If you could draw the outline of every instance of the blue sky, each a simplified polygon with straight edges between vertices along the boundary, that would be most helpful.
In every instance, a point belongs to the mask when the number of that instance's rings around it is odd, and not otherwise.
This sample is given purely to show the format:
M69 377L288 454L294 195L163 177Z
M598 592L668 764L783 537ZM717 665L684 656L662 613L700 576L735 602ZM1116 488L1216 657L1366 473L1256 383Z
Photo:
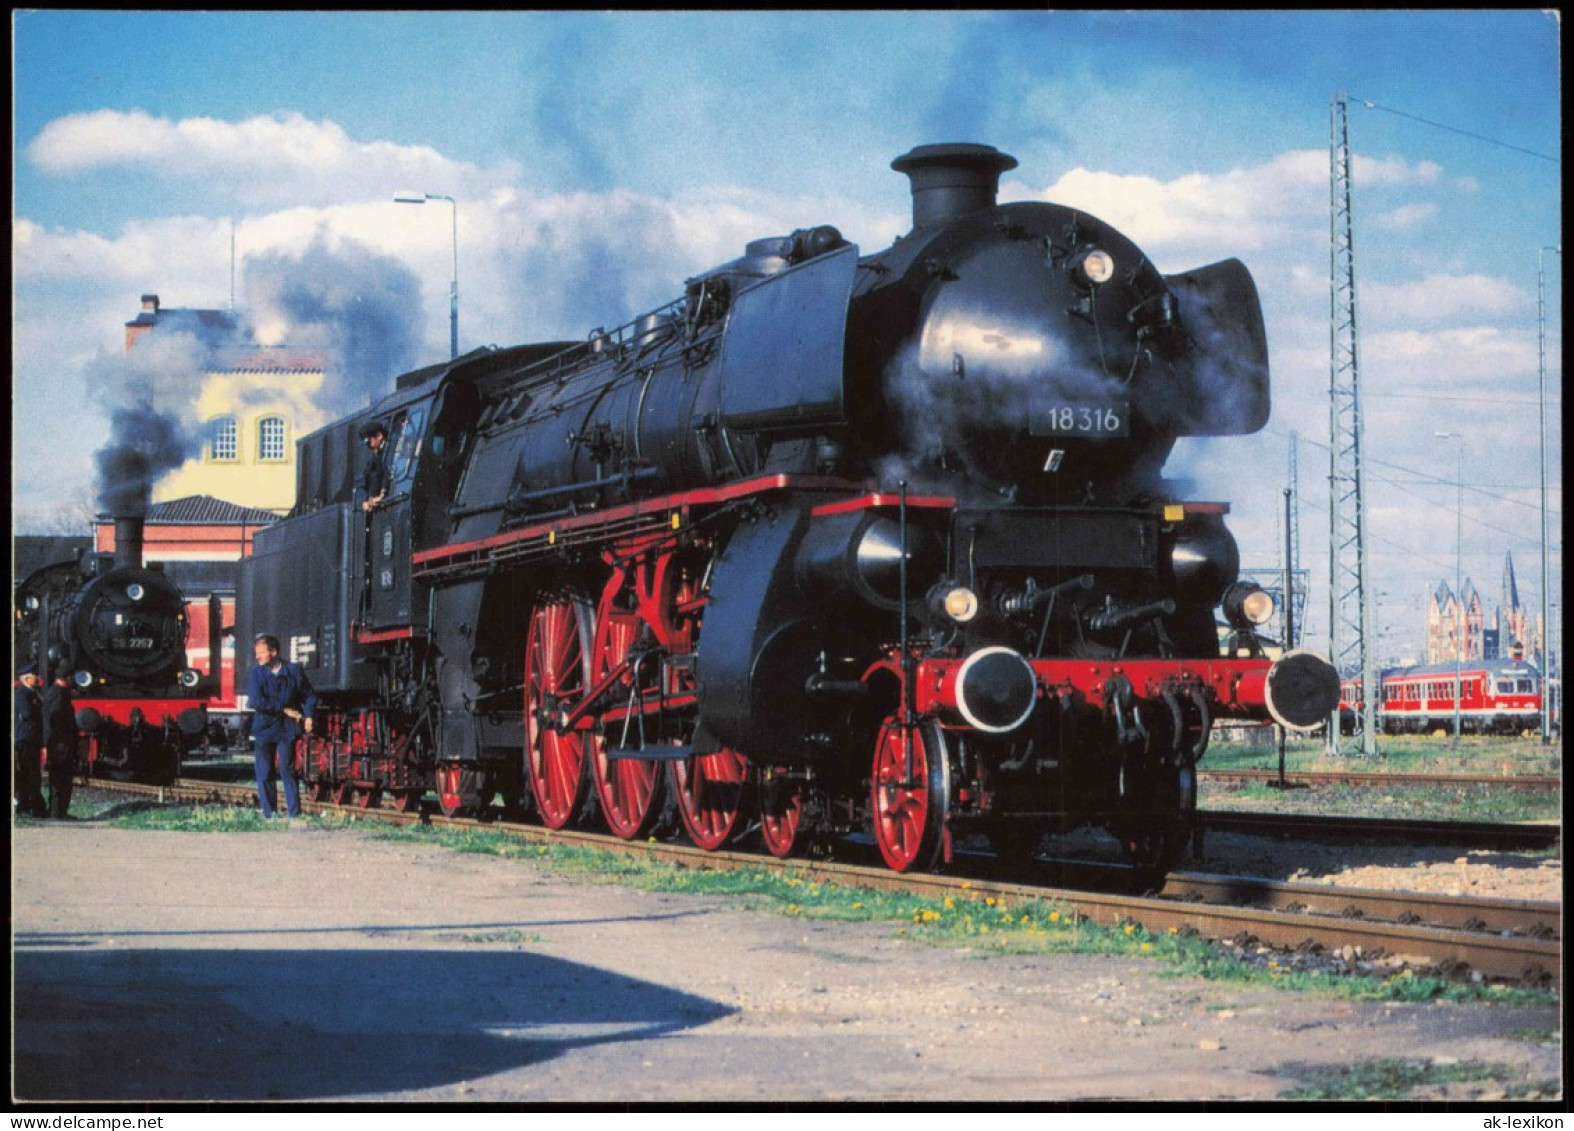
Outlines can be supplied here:
M871 252L907 228L907 188L888 162L917 143L970 140L996 145L1022 162L1002 183L1003 199L1053 199L1084 208L1128 231L1166 273L1236 255L1252 268L1264 297L1275 372L1274 419L1248 441L1182 443L1169 467L1204 496L1231 500L1247 565L1277 565L1278 515L1291 432L1299 438L1303 565L1325 573L1328 344L1328 132L1330 95L1341 89L1376 105L1351 108L1373 569L1384 655L1417 651L1426 596L1454 571L1454 449L1432 433L1455 429L1466 437L1465 570L1495 605L1504 550L1512 550L1523 596L1538 600L1536 251L1561 243L1559 25L1550 14L1525 12L417 13L14 12L14 505L24 527L91 489L91 449L108 435L107 401L97 381L145 291L173 306L227 306L234 228L239 305L283 337L304 332L268 301L269 266L344 262L355 280L380 267L420 299L408 313L418 343L389 361L417 365L446 356L451 243L448 208L393 205L400 188L453 196L459 203L460 347L580 335L676 297L684 277L737 255L749 239L830 222ZM1561 390L1561 260L1549 257L1549 386ZM1561 396L1551 401L1554 529L1561 529ZM1313 639L1327 628L1322 589L1309 610Z

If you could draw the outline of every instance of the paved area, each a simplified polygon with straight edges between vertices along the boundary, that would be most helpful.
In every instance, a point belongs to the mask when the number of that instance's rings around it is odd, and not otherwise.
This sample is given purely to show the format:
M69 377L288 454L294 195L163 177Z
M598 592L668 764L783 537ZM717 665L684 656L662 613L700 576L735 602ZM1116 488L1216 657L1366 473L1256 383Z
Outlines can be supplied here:
M1087 956L991 957L915 944L886 924L823 923L740 909L727 900L582 884L530 865L306 823L282 831L215 833L130 831L90 822L13 828L14 1090L21 1101L679 1102L917 1102L1271 1100L1299 1083L1305 1067L1392 1056L1508 1063L1527 1082L1559 1079L1561 1048L1524 1035L1560 1029L1559 1009L1354 1003L1162 976L1155 962Z

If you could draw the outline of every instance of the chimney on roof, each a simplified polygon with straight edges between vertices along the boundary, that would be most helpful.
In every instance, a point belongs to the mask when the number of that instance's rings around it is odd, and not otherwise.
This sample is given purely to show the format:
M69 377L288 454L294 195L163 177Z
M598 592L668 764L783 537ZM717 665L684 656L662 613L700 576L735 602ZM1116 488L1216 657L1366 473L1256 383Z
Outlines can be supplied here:
M141 296L141 308L144 313L153 314L158 314L160 300L158 294L145 294Z

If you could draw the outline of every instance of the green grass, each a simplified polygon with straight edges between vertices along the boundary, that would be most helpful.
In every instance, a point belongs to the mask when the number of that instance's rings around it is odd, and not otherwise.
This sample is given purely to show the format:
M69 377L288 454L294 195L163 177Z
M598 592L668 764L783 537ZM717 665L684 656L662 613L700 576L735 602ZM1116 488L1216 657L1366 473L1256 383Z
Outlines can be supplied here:
M1261 966L1242 963L1218 945L1174 929L1155 934L1137 922L1108 927L1093 924L1064 905L1034 899L1010 903L969 890L938 900L823 881L795 870L752 869L711 871L599 850L535 843L488 828L381 827L339 815L302 817L293 822L263 820L257 811L233 808L172 806L136 809L109 817L115 827L144 830L274 833L293 826L309 829L363 828L372 839L435 845L454 851L532 862L586 882L622 885L649 892L680 893L731 899L745 907L795 918L891 924L896 934L915 943L964 949L976 956L1040 954L1126 955L1163 962L1165 976L1274 987L1346 999L1376 1001L1482 1001L1521 1005L1554 1004L1555 994L1494 984L1461 984L1404 971L1384 979L1338 976L1270 961ZM534 942L538 939L475 939L466 941Z
M1561 1044L1561 1031L1542 1027L1533 1027L1512 1030L1503 1034L1504 1039L1516 1040L1537 1044Z
M476 934L468 933L458 936L461 941L484 945L509 944L517 949L526 945L534 945L543 942L543 937L537 934L529 933L514 929L509 930Z
M966 949L976 956L1039 954L1130 955L1164 962L1164 975L1279 988L1353 1000L1418 1002L1436 1000L1534 1004L1556 1002L1554 994L1493 984L1461 984L1404 971L1384 979L1340 976L1271 961L1260 967L1240 962L1217 945L1182 931L1151 932L1136 922L1110 928L1091 923L1064 905L1034 900L1008 904L993 897L969 892L938 900L843 885L788 870L707 871L595 850L528 843L487 829L438 829L410 826L371 833L375 838L433 843L459 851L535 861L558 872L600 883L616 883L645 890L732 898L744 906L795 918L890 923L898 936L923 944Z
M1377 817L1487 822L1546 821L1561 819L1561 799L1557 793L1502 789L1491 786L1454 787L1390 785L1379 788L1369 786L1321 786L1283 790L1266 784L1203 782L1199 802L1203 809Z
M1506 1084L1519 1074L1511 1066L1472 1060L1452 1062L1441 1060L1426 1061L1396 1058L1380 1058L1343 1065L1289 1065L1284 1070L1306 1081L1302 1086L1282 1092L1279 1098L1289 1100L1343 1100L1347 1101L1400 1100L1408 1098L1418 1089L1464 1084ZM1549 1096L1558 1095L1560 1090L1556 1080L1537 1084L1521 1083L1511 1090L1524 1096L1534 1092Z
M1286 767L1289 772L1368 771L1390 773L1436 773L1533 776L1555 774L1561 771L1561 745L1542 746L1538 737L1463 736L1456 746L1451 735L1378 735L1376 741L1378 756L1374 761L1355 756L1329 756L1322 736L1289 739L1286 748ZM1278 746L1271 729L1240 731L1246 741L1226 741L1217 734L1202 762L1203 769L1278 769Z
M1200 803L1205 808L1359 816L1392 816L1486 822L1541 821L1561 819L1561 794L1557 791L1508 790L1489 785L1441 788L1436 786L1324 786L1283 790L1261 784L1234 785L1204 781ZM1321 738L1293 739L1286 748L1287 773L1350 772L1530 776L1558 774L1561 767L1561 746L1542 747L1538 738L1464 737L1456 747L1451 738L1423 736L1379 736L1377 760L1328 756ZM1215 740L1201 762L1201 770L1278 770L1278 746Z

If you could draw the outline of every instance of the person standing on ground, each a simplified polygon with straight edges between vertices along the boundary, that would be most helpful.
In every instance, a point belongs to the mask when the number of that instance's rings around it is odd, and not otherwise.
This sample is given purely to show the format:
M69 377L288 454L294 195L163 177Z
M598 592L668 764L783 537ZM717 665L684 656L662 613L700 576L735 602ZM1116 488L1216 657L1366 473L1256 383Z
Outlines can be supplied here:
M52 819L67 820L78 753L78 730L69 671L58 671L42 696L43 744L47 756L49 788L49 815Z
M283 784L288 817L300 816L299 794L293 766L294 745L301 735L312 733L317 698L301 666L281 659L278 638L264 633L256 638L254 649L255 664L248 673L248 706L252 712L251 736L254 742L254 768L260 806L264 818L274 817L276 809L276 798L272 783L272 774L275 767Z
M19 814L36 817L46 817L47 810L41 789L41 756L44 744L42 706L39 690L40 679L36 665L30 663L19 670L17 681L13 686L13 738L15 758L15 784L16 810Z

